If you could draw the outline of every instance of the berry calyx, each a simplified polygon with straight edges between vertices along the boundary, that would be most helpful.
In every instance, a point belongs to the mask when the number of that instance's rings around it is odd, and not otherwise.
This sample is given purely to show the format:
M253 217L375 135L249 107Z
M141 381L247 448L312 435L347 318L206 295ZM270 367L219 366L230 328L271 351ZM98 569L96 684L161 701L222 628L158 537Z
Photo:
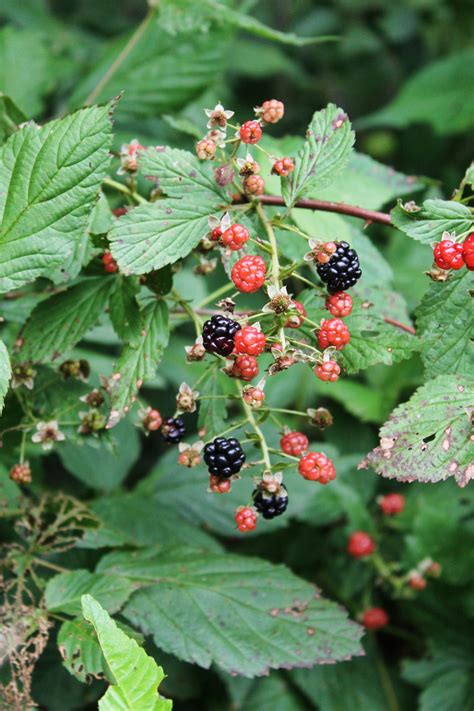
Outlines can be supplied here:
M222 478L211 474L209 480L209 491L213 493L223 494L230 492L232 483L230 478Z
M265 335L261 330L254 326L246 326L236 333L234 340L234 349L236 353L257 356L261 354L264 350L266 345L266 339Z
M463 258L466 265L469 270L474 270L474 231L464 240L463 245Z
M372 630L376 630L380 629L388 624L389 618L386 612L381 608L374 607L369 609L365 610L362 616L362 623L366 629Z
M225 246L234 251L242 248L249 238L249 231L242 225L237 223L232 225L224 231L221 237L221 241Z
M183 419L179 417L177 418L169 417L164 419L160 429L160 432L163 438L168 442L172 444L177 444L182 440L186 433L186 430Z
M262 257L258 255L247 255L235 263L232 269L231 278L234 284L239 291L246 293L251 293L255 292L262 287L265 281L266 265Z
M464 248L462 243L457 243L450 240L443 240L434 246L434 261L439 268L445 270L452 269L457 270L464 266L465 263L463 254Z
M204 323L202 332L203 346L207 352L224 356L230 355L234 348L234 341L235 335L241 328L240 324L233 320L225 316L217 314L213 316L209 320Z
M255 108L256 115L260 117L265 123L275 124L283 117L285 108L283 102L275 99L263 101L262 106Z
M396 493L392 493L386 495L379 498L378 504L382 512L386 515L395 515L403 511L405 507L405 498L403 495Z
M297 457L299 456L308 449L309 443L308 437L303 433L296 431L291 431L283 435L280 440L280 447L283 452L291 456Z
M234 517L239 531L243 532L247 532L255 529L256 527L258 514L253 507L244 506L240 506L235 512Z
M350 340L350 334L347 326L340 318L333 318L324 320L318 333L318 345L323 349L332 346L336 348L336 350L341 350Z
M335 292L344 291L355 285L362 274L357 253L346 241L336 242L336 250L325 264L317 264L317 272L322 281L327 284L328 294L334 294Z
M314 372L319 379L326 382L334 382L338 380L341 370L341 369L337 362L329 360L322 363L318 365L314 368Z
M264 193L265 185L264 179L261 176L253 174L246 177L243 181L243 187L245 192L250 195L260 195Z
M104 270L109 273L114 273L118 271L118 265L112 255L110 251L106 251L102 256L102 262L104 266Z
M307 315L307 311L302 303L295 300L291 303L293 303L295 310L291 312L291 314L288 319L284 324L286 328L292 328L296 329L301 327Z
M250 144L255 144L259 142L262 137L262 128L260 122L257 120L249 120L244 123L240 128L238 134L240 139L243 143Z
M9 476L11 480L18 484L22 485L26 485L31 483L32 479L32 474L31 469L28 462L20 463L15 465L10 469Z
M372 555L376 548L376 544L372 538L368 533L361 531L357 531L352 533L349 539L347 547L347 551L353 558L362 558Z
M305 479L318 482L325 485L336 478L336 471L332 461L322 453L316 452L310 452L307 454L302 456L298 465L298 471Z
M280 484L277 492L271 493L264 489L258 487L252 492L252 496L255 508L257 512L261 513L264 519L269 520L281 515L286 511L288 504L288 493L284 484Z
M409 587L414 590L419 591L425 589L427 585L426 579L417 571L413 571L409 574L408 583Z
M335 317L344 317L349 316L352 310L352 299L350 295L342 291L338 291L328 296L325 303L328 311Z
M239 378L247 382L251 380L258 375L259 371L258 363L255 357L251 355L238 355L227 372L233 377Z
M145 430L149 432L158 430L161 426L163 421L162 417L159 411L150 407L148 407L142 414L142 425Z
M234 474L238 473L245 461L246 456L238 440L234 438L217 437L211 442L205 445L203 457L205 462L208 467L209 473L220 478L228 478Z
M291 172L295 169L295 165L292 159L288 157L285 157L274 162L271 172L278 175L285 177Z

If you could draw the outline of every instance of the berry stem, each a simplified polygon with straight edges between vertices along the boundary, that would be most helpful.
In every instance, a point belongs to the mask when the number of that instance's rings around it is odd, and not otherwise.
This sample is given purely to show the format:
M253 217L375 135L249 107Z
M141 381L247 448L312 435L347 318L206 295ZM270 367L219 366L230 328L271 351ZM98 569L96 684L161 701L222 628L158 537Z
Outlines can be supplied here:
M329 201L318 200L314 199L303 199L296 202L293 207L296 208L310 209L318 211L332 212L346 215L362 219L369 223L374 222L392 227L392 223L390 214L367 209L362 207ZM267 195L263 195L256 198L261 204L286 207L283 197ZM248 200L244 195L234 196L234 203L239 204Z
M246 403L244 399L242 398L241 402L248 421L256 434L260 443L265 468L271 471L271 462L269 454L269 449L264 435L258 423L250 406ZM240 394L242 395L242 389L239 383L238 386Z
M220 287L214 291L210 294L198 304L194 310L198 310L228 293L230 291L234 288L234 284L231 282Z
M135 47L155 17L158 8L151 7L148 11L145 17L116 58L94 88L87 97L84 102L84 106L92 105L113 76Z
M256 206L256 212L265 230L272 249L272 268L271 272L273 285L278 291L281 287L280 276L281 271L278 254L278 246L275 234L271 222L267 217L261 204L257 201ZM283 325L278 329L279 338L284 351L286 347L286 339Z
M299 416L308 417L308 413L306 412L294 410L287 409L283 408L278 408L270 407L266 409L271 412L277 412L285 414L290 414Z
M269 448L269 452L276 454L279 456L284 457L293 461L299 462L300 461L299 457L295 457L291 455L289 455L280 450Z
M195 327L196 335L198 338L201 336L202 328L202 324L201 320L197 314L195 309L193 309L189 303L179 294L176 289L172 289L171 293L176 302L181 306L193 322Z

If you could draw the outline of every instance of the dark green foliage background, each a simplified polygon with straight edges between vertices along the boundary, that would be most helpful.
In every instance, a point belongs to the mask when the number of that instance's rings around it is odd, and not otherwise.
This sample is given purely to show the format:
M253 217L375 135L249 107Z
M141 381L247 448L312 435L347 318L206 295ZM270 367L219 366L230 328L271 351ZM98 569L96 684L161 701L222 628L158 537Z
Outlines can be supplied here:
M122 423L116 441L126 438L127 446L115 461L108 450L82 452L70 443L34 465L35 491L58 488L85 500L100 499L92 505L106 518L111 501L138 486L141 531L126 515L132 508L121 499L124 519L114 522L132 542L155 543L155 523L149 497L177 507L184 516L161 524L161 535L181 544L196 535L206 538L204 523L228 550L284 563L301 576L318 584L329 598L340 601L354 617L370 603L386 607L392 622L390 631L365 638L366 658L335 666L275 673L264 679L247 680L189 665L147 643L168 675L161 689L175 699L175 709L270 711L380 711L385 710L470 711L474 704L474 659L468 633L474 629L474 499L469 487L462 491L451 481L433 485L398 485L378 478L372 470L356 472L356 464L378 442L377 430L398 403L406 401L424 379L423 362L417 355L391 366L377 365L337 385L331 393L319 384L308 386L309 372L296 367L271 388L270 400L281 407L329 406L335 425L315 437L329 454L335 446L340 486L318 492L307 506L295 495L295 517L288 526L245 539L232 537L231 503L227 517L203 495L200 509L192 508L197 489L172 491L176 476L185 477L156 437L139 438L133 425ZM99 102L125 90L115 114L116 147L132 137L151 145L166 144L192 150L195 127L204 131L203 109L220 100L244 120L263 99L275 97L286 102L285 120L272 131L272 136L302 135L314 111L332 101L348 112L357 134L356 149L408 175L427 176L424 196L450 198L471 159L474 104L472 84L474 12L468 0L332 0L318 3L307 0L250 0L240 5L271 27L300 35L339 35L337 42L301 47L287 46L210 22L209 33L196 33L197 48L188 51L199 4L186 5L174 35L157 28L147 41L138 66L125 67L99 97ZM103 73L101 61L118 53L123 39L146 14L142 0L0 0L0 90L13 99L25 115L41 123L79 106ZM365 566L347 559L344 549L348 531L359 527L373 532L380 523L375 496L388 491L401 491L407 498L406 512L382 529L381 548L388 558L401 561L406 570L427 555L440 562L444 574L413 600L398 601L376 588ZM431 249L396 231L373 225L368 234L387 262L372 264L376 284L388 261L392 288L403 296L411 314L431 284L423 272L431 266ZM65 671L53 643L42 656L35 674L33 696L47 711L92 710L103 690L100 682L84 687ZM174 410L174 395L181 381L191 382L184 360L183 346L193 338L190 326L175 330L159 371L144 393L147 400L163 412ZM74 353L90 360L93 370L116 357L118 343L110 328L98 327ZM183 295L206 294L225 282L222 269L206 280L194 276L188 266L176 279ZM94 567L96 543L67 554L68 567ZM2 313L7 319L7 339L25 316L7 305ZM429 79L411 88L415 75L431 67ZM199 476L199 491L203 491L205 477ZM403 91L413 92L404 102Z

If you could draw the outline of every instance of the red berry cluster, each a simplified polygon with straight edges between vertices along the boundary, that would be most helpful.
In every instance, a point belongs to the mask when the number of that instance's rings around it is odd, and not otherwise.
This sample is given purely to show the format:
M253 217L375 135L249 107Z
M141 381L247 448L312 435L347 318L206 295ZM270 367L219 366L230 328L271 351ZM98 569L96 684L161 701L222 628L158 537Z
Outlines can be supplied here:
M106 251L101 257L105 272L114 273L118 271L118 265L110 252Z
M470 270L474 270L474 232L469 234L463 242L456 242L451 239L444 239L440 242L435 244L434 249L434 260L439 269L446 270L452 269L457 270L465 266Z

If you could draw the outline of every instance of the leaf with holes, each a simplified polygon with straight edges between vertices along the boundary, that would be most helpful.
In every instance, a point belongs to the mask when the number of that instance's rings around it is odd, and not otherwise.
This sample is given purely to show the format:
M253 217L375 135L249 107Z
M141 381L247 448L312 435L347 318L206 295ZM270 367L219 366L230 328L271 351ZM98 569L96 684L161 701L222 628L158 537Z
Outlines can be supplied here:
M75 677L83 683L90 682L91 677L102 679L111 676L93 627L82 618L77 618L64 622L59 629L57 639L58 647L62 657L64 667ZM124 623L117 623L118 627L128 636L136 640L138 644L143 644L143 636Z
M417 338L412 335L386 323L383 318L373 313L364 313L363 309L359 309L344 320L350 331L350 341L341 352L343 363L348 373L355 373L378 363L389 365L404 359L409 358L418 347Z
M53 295L36 306L20 335L19 340L21 344L18 354L19 360L38 362L54 360L75 345L98 320L105 308L114 285L113 278L96 277L86 279L64 291Z
M146 380L153 377L169 339L169 323L168 308L164 300L157 300L147 305L141 313L140 326L140 340L136 346L129 344L125 345L109 382L112 407L107 427L113 427L126 414L138 391Z
M165 677L163 669L157 665L153 658L148 656L135 640L130 638L122 631L101 606L91 595L82 595L82 611L85 619L93 625L103 654L115 682L108 689L106 693L99 701L98 707L100 711L147 711L172 711L172 701L163 699L158 693L158 687Z
M305 666L348 658L360 653L359 639L361 632L359 626L348 620L345 612L334 603L322 599L314 586L297 577L284 566L275 566L261 559L218 553L199 554L192 548L169 550L110 553L99 562L98 572L122 576L143 586L130 600L123 612L125 618L144 632L153 636L158 646L180 658L208 668L213 662L224 670L250 677L266 674L270 668ZM169 614L172 605L173 615Z
M371 452L360 466L364 468L371 465L381 476L407 482L418 481L424 483L441 481L453 476L460 487L465 486L474 475L471 417L474 400L474 381L467 376L453 375L441 375L417 390L410 400L396 408L380 431L380 445Z
M282 178L282 192L286 205L291 206L300 198L310 191L314 192L320 188L327 186L345 167L351 153L354 141L354 136L349 120L342 110L333 104L329 104L326 109L316 112L307 130L306 139L295 161L295 170L286 178Z
M458 238L474 228L474 217L469 207L458 202L435 199L427 199L423 204L421 208L415 211L407 210L401 202L391 211L392 221L395 226L411 238L426 244L431 244L442 239L444 231L454 232Z
M47 276L71 258L78 242L86 230L90 214L96 201L100 186L108 168L111 139L110 104L102 107L91 107L39 127L33 124L28 124L13 134L0 150L0 216L2 223L0 235L0 292L14 289L41 276Z
M472 276L468 270L461 270L452 275L448 281L441 283L433 283L424 296L416 312L417 329L420 339L420 350L427 377L435 377L439 372L468 374L474 372L474 345L472 340L474 335L473 300L470 290L472 286Z

